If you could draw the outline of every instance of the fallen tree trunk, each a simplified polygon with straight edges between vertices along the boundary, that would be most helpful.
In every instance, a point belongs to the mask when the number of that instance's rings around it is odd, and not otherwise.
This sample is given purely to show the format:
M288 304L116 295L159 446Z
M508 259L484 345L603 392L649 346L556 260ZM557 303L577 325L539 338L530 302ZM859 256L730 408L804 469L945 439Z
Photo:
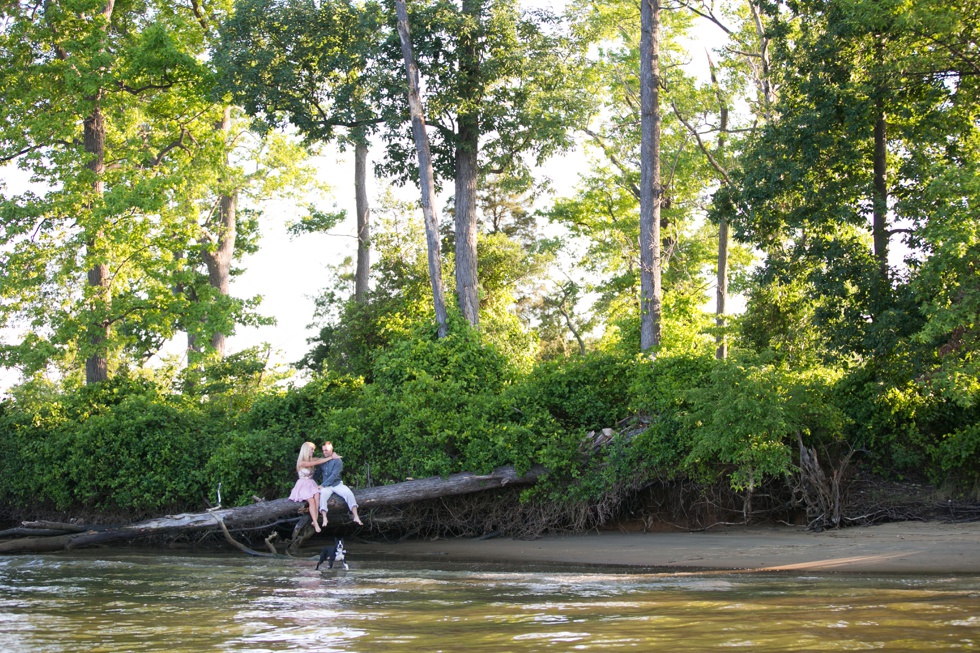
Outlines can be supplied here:
M0 542L0 553L28 553L67 550L117 541L222 528L221 524L232 530L265 525L269 526L282 519L306 512L305 505L286 498L260 502L236 508L222 508L200 513L188 513L151 519L128 525L91 527L84 532L64 534L64 524L54 524L49 537L39 537L34 530L32 536ZM359 510L405 504L423 500L495 489L510 485L532 485L544 472L543 468L535 467L522 476L511 466L496 469L492 474L480 475L466 472L451 475L447 478L433 477L388 485L358 489L356 493ZM334 494L328 502L328 512L347 512L347 505Z

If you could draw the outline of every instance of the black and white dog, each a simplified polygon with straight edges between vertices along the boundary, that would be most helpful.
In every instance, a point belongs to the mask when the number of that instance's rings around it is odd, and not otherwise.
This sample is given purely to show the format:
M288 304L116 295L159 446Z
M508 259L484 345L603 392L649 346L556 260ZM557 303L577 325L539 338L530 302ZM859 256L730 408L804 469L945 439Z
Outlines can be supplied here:
M333 569L335 562L341 563L344 569L348 571L349 567L345 560L346 549L344 549L342 539L338 538L333 543L326 546L321 550L318 563L315 570L319 570L320 567L326 560L328 569Z

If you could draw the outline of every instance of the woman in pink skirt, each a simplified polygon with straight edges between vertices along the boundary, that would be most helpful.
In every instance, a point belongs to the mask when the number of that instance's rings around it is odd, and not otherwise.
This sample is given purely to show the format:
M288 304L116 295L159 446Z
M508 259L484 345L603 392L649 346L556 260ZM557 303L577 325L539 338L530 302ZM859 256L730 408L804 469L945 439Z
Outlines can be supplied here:
M297 502L306 501L317 534L322 531L318 523L319 486L313 479L313 467L325 463L327 459L313 459L312 455L316 446L311 442L305 442L301 447L296 465L298 479L289 496L290 500Z

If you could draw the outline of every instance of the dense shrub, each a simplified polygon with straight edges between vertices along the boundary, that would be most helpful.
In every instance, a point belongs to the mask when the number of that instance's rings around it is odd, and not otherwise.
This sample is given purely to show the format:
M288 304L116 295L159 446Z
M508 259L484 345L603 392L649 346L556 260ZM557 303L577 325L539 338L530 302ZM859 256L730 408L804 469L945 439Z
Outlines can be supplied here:
M523 397L526 402L535 404L546 410L563 428L585 431L615 426L618 421L628 416L629 394L631 381L634 371L634 363L631 358L605 353L597 353L585 356L578 355L562 360L554 360L540 363L524 381Z
M767 362L754 356L734 356L716 364L712 370L709 383L686 392L691 409L684 419L684 428L691 447L681 466L689 473L710 481L722 475L735 490L752 490L767 479L790 475L794 468L794 453L799 435L806 446L823 446L841 441L847 416L831 401L833 391L842 374L840 370L821 366L793 368L782 361Z
M609 501L654 479L687 478L748 492L762 482L796 473L798 434L807 446L845 452L854 448L873 470L899 476L913 473L968 489L980 483L979 409L925 393L900 364L886 370L857 364L845 369L816 364L790 366L786 359L735 351L727 361L716 361L711 354L662 354L655 359L600 352L540 363L528 372L456 318L449 336L439 340L428 322L407 323L374 361L370 379L327 372L299 388L228 389L235 397L166 392L147 381L120 379L90 387L65 390L35 381L14 389L13 398L0 404L0 500L11 509L119 513L133 516L200 508L215 501L219 484L225 506L285 496L295 479L294 461L301 442L332 440L345 460L345 480L354 487L464 471L485 472L508 463L523 472L533 464L543 464L551 474L534 492L537 497L562 501ZM609 426L630 435L596 451L587 445L586 434Z
M212 435L205 413L192 403L160 395L151 384L121 379L50 398L24 397L16 405L8 404L2 425L3 473L3 495L12 506L53 508L59 510L90 510L142 513L200 505L204 490L203 467L210 453Z
M220 486L223 505L244 505L252 502L254 496L269 499L280 498L286 495L296 480L295 461L301 444L306 440L290 429L267 428L242 431L235 430L222 435L209 452L204 475L212 502Z

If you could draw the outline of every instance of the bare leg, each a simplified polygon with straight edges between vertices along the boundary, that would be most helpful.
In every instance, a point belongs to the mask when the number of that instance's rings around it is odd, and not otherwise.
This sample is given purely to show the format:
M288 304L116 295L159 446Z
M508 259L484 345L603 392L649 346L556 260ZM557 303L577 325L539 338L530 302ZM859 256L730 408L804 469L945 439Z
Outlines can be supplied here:
M316 533L322 532L318 522L318 510L319 498L318 494L316 494L308 500L308 508Z
M363 523L360 519L358 515L358 513L357 506L354 506L351 511L353 516L353 521L359 525L363 525Z

